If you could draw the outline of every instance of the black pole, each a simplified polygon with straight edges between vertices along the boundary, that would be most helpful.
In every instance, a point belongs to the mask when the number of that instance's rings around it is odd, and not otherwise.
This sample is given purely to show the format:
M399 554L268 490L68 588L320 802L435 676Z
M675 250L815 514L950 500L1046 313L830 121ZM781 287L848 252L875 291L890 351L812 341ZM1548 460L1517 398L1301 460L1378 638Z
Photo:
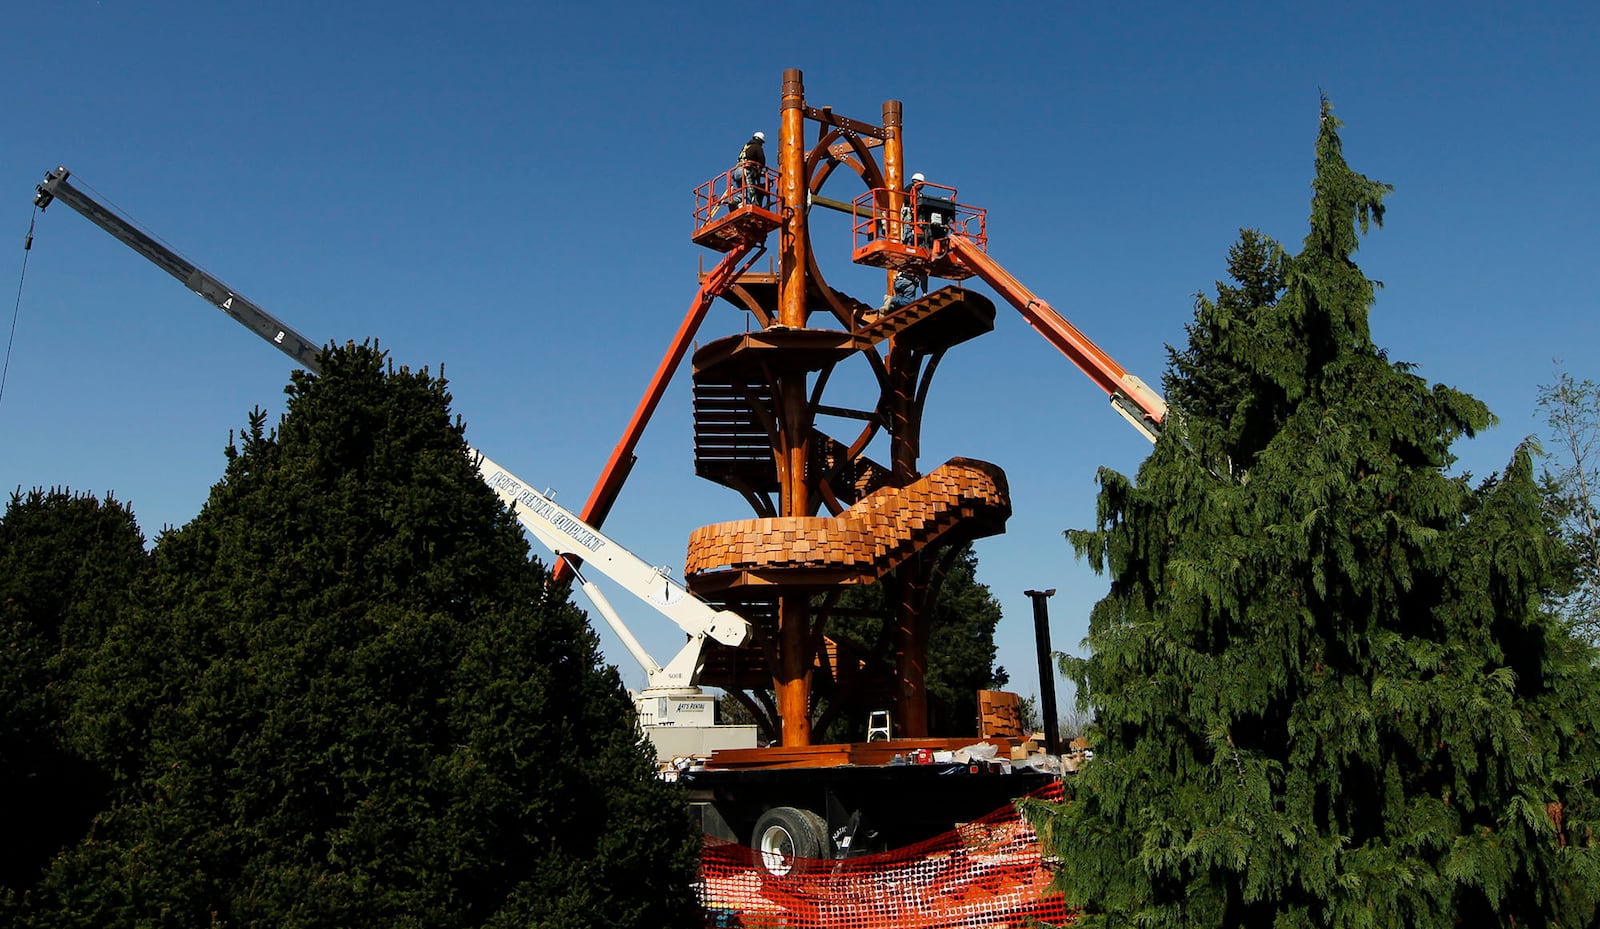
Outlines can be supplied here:
M1036 647L1039 671L1040 699L1046 743L1046 751L1051 755L1060 755L1054 672L1052 659L1047 605L1046 600L1055 594L1055 589L1025 591L1025 595L1032 599L1036 639Z

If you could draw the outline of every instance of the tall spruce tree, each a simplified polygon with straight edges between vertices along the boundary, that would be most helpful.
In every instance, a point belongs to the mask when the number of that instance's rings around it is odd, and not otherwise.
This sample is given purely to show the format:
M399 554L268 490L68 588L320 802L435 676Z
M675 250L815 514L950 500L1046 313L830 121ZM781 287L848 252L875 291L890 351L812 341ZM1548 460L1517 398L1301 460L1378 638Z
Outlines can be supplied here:
M517 524L479 480L441 378L391 368L376 347L353 346L324 353L321 376L296 374L276 433L255 413L199 517L158 540L149 595L113 629L83 678L74 732L83 751L114 769L123 787L87 838L57 861L22 919L29 926L286 927L672 926L696 922L692 885L699 846L678 790L657 780L619 677L601 663L594 632L530 554Z
M1526 448L1517 451L1505 471L1476 487L1448 474L1452 442L1492 423L1485 406L1459 391L1425 382L1373 344L1367 323L1375 289L1352 260L1361 234L1383 217L1384 186L1350 169L1342 154L1337 120L1323 100L1309 232L1292 258L1246 233L1230 257L1235 286L1200 304L1187 351L1175 353L1167 390L1174 402L1168 429L1134 481L1103 470L1097 527L1068 537L1112 585L1090 617L1089 657L1065 662L1094 723L1095 760L1072 781L1070 803L1029 806L1049 851L1061 859L1058 883L1087 926L1332 927L1584 926L1593 924L1600 871L1595 792L1600 773L1595 655L1544 606L1559 561Z

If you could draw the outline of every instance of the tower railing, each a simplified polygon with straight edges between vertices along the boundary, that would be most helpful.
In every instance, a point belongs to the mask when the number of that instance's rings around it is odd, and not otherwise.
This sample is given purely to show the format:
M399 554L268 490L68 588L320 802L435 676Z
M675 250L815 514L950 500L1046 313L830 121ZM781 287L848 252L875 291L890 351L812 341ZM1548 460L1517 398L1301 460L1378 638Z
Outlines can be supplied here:
M981 250L987 250L986 211L982 208L960 203L955 188L920 181L899 194L887 188L873 189L856 198L854 203L853 244L852 259L857 263L893 269L910 268L950 279L960 279L971 276L971 272L949 259L943 241L953 235L961 236ZM900 204L897 210L892 204L897 200Z
M778 183L781 175L776 169L745 160L698 186L694 194L694 228L699 230L718 218L746 206L754 206L775 213L779 211ZM747 182L753 174L756 184Z

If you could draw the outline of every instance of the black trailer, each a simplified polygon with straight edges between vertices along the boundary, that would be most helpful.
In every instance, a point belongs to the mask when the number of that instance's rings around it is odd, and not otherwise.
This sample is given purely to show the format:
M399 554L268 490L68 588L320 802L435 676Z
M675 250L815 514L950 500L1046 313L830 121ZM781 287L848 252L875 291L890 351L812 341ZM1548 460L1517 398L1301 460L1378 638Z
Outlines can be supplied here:
M679 773L679 782L687 788L692 809L707 836L745 844L761 853L762 864L776 875L787 872L789 858L842 858L906 846L933 837L1002 808L1022 796L1045 787L1059 778L1055 773L1017 769L986 761L812 767L693 769Z

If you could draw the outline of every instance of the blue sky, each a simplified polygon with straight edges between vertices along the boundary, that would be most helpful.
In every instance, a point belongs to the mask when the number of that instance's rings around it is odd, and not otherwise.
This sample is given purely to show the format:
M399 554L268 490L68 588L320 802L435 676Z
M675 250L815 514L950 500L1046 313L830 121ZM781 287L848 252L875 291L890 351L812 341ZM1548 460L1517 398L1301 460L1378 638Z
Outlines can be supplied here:
M1595 3L1305 4L861 4L782 11L766 4L512 4L143 2L12 3L0 21L11 127L0 139L0 220L15 295L33 186L56 164L231 286L315 339L378 339L401 365L445 367L472 443L579 509L693 296L699 263L717 257L689 242L692 188L726 166L751 130L776 134L782 70L803 69L809 103L872 122L888 99L903 101L907 165L990 211L990 253L1133 372L1156 385L1201 291L1211 292L1239 228L1254 227L1296 249L1305 231L1319 91L1334 101L1352 166L1394 186L1386 227L1366 239L1357 261L1384 286L1372 315L1374 337L1394 358L1487 401L1501 425L1459 448L1461 469L1487 475L1540 426L1535 399L1559 359L1578 377L1600 377L1595 295L1600 19ZM287 361L65 206L39 217L0 403L0 488L67 486L130 500L148 535L192 519L223 469L222 447L256 404L281 414ZM1079 373L1003 305L995 332L953 350L941 365L926 415L924 467L961 454L1005 467L1016 511L1005 536L979 543L980 576L1004 606L1000 659L1024 694L1037 689L1028 588L1056 588L1050 607L1055 648L1076 652L1105 582L1072 556L1061 530L1092 523L1098 466L1133 474L1148 447ZM674 381L639 450L640 461L605 530L649 562L679 566L692 528L750 514L734 493L693 477L687 371ZM872 303L881 297L881 274L848 266L848 231L815 235L829 281ZM617 599L651 650L670 655L676 629ZM723 303L709 313L700 341L743 330L744 316ZM606 651L635 685L643 679L604 629ZM859 192L839 178L823 192L845 200Z

